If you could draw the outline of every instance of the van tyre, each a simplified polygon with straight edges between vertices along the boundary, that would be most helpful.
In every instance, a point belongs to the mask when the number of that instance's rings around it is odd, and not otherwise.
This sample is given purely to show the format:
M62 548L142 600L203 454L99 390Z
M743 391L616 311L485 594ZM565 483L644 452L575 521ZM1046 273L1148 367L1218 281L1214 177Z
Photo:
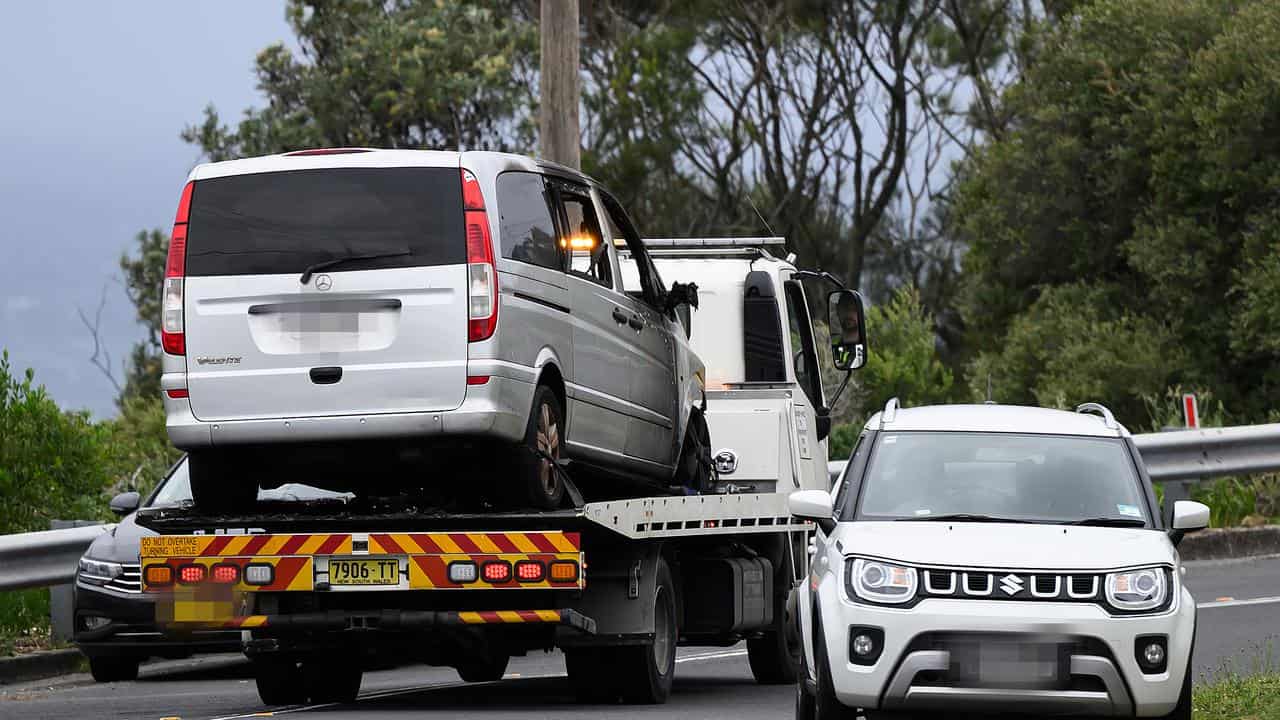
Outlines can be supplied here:
M253 662L254 677L260 699L266 705L286 705L301 704L307 702L307 693L302 673L296 660L272 659L258 659Z
M119 657L103 657L89 657L90 673L95 681L101 683L132 681L137 679L140 662L137 658Z
M307 696L312 703L350 703L356 701L362 681L363 672L361 667L350 659L342 660L316 658L303 660L301 669Z
M565 486L557 468L542 455L549 456L557 461L561 458L565 436L564 415L561 403L552 389L540 384L535 391L523 447L518 453L517 466L528 502L537 509L551 510L559 508L563 503Z
M226 450L203 450L190 452L188 458L188 470L193 503L201 513L232 513L250 508L256 503L258 490L257 478L243 460L243 454Z
M509 661L509 655L504 652L497 652L478 657L459 665L456 669L461 679L469 683L500 681L505 674Z
M713 463L709 433L706 423L700 412L694 412L690 417L683 442L674 483L697 493L707 493L713 490L714 480L712 474Z

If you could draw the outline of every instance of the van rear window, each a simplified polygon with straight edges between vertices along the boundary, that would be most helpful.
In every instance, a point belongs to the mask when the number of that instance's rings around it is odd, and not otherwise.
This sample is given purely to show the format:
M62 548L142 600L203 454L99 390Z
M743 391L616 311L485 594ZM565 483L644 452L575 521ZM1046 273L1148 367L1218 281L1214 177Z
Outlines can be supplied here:
M350 260L337 268L343 271L462 264L466 258L460 176L457 168L341 168L237 175L196 181L193 192L187 236L186 275L207 276L301 273L309 265L345 257L379 255L383 257Z

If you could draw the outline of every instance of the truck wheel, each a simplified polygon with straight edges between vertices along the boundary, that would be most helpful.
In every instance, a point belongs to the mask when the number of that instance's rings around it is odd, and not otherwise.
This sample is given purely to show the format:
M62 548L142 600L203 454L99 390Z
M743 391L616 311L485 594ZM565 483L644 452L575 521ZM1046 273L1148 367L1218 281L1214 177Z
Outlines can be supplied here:
M564 439L564 415L558 399L553 391L545 385L539 385L535 391L531 414L526 431L524 448L518 451L517 465L527 499L535 508L551 510L561 507L565 491L564 484L552 464L533 449L559 460L562 454Z
M306 703L307 695L303 680L303 676L296 661L277 659L257 659L253 663L255 681L260 699L266 705L289 705Z
M498 681L502 679L505 674L509 661L509 656L505 652L489 653L482 657L473 659L457 666L456 670L462 680L469 683Z
M565 650L566 669L573 692L580 702L589 703L613 703L618 700L619 694L613 669L608 664L614 660L607 652L608 648L572 648Z
M95 682L104 683L130 681L136 680L140 663L139 659L124 657L89 657L90 672Z
M690 418L686 432L674 480L676 485L690 489L698 493L710 492L713 488L713 480L711 470L713 466L709 433L705 420L700 413L695 412Z
M314 703L352 703L357 698L362 680L363 671L359 665L353 665L349 660L344 662L330 659L309 659L303 661L301 669L307 696Z
M251 507L256 503L258 488L257 477L251 472L247 472L243 462L239 462L241 455L232 451L206 450L188 453L188 468L192 499L197 509L206 513L236 512Z
M616 666L620 683L620 694L625 702L633 704L664 704L670 695L675 668L675 658L678 639L676 604L676 587L666 562L660 558L657 564L657 578L654 599L654 641L650 645L619 647L621 656Z
M776 610L773 625L758 638L748 639L748 660L754 677L759 684L784 684L796 682L800 655L800 650L795 630L795 593L788 593L785 603L775 603Z

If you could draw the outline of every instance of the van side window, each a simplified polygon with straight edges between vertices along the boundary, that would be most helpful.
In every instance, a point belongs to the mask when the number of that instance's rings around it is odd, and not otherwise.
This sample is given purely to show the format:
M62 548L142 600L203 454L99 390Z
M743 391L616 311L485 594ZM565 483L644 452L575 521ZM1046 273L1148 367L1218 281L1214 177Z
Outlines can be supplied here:
M605 287L613 288L612 271L608 247L603 241L603 236L590 196L562 191L561 197L567 223L560 241L568 257L569 272L592 280Z
M636 287L624 277L623 291L657 309L661 309L666 290L644 246L638 231L615 198L601 190L601 196L609 222L615 245L620 251L624 249L628 250L638 272L640 286Z
M534 173L522 172L506 172L499 175L496 182L500 220L500 237L502 257L560 271L563 265L562 255L558 246L549 201L549 195L542 176Z

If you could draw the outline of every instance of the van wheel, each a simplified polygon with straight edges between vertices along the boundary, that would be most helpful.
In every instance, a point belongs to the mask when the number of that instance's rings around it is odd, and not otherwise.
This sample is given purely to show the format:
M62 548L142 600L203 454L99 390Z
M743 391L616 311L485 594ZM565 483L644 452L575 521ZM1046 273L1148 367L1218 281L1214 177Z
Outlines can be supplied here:
M690 417L677 467L675 482L678 486L688 488L698 493L710 492L713 488L712 469L713 465L709 433L705 420L700 413L695 412Z
M257 476L246 467L241 454L225 450L204 450L188 453L188 470L193 503L203 513L224 513L240 511L251 507L256 503L258 490Z
M519 452L518 467L528 501L537 509L559 509L564 498L565 488L556 468L543 455L549 456L557 461L561 458L564 440L564 415L558 399L550 387L539 385L535 391L523 449Z

